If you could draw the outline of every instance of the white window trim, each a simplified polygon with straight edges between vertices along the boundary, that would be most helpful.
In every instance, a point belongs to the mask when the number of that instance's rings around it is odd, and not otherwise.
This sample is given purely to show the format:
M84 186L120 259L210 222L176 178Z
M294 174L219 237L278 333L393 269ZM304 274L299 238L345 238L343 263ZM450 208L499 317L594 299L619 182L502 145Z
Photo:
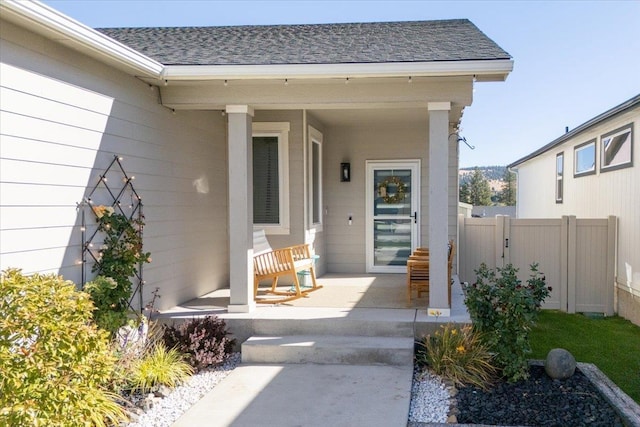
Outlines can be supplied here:
M323 205L322 201L323 197L323 189L322 185L323 177L323 164L322 160L323 154L323 134L312 126L308 126L308 157L309 155L308 204L309 208L308 213L308 219L309 229L318 232L322 231L323 227ZM313 165L314 160L313 157L313 144L318 144L319 152L318 166L319 170L318 199L314 201L314 194L313 190L314 186ZM319 218L319 222L313 222L314 207L318 206Z
M285 235L290 234L290 221L289 208L290 204L289 181L289 140L290 122L253 122L252 137L267 136L278 136L278 161L279 194L279 204L280 220L277 225L271 224L254 224L254 229L264 229L266 235Z

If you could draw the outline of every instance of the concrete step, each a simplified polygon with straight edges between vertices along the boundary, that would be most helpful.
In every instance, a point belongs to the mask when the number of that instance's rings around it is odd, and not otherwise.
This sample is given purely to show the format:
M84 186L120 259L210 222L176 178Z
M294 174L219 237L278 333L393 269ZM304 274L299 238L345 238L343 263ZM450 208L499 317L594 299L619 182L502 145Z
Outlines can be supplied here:
M413 357L414 341L412 337L377 337L349 335L303 335L269 336L260 335L251 337L242 344L242 363L287 363L291 364L302 363L331 364L360 365L384 365L409 366L413 364Z
M266 307L249 315L243 314L229 314L221 316L226 322L237 341L242 342L252 336L323 335L387 336L406 337L414 337L414 324L416 316L416 310L388 309L354 309L348 310L337 308Z
M293 321L289 319L263 319L259 322L253 322L253 333L260 335L344 335L367 336L414 337L414 324L413 319L400 320L376 319L322 318L324 319L301 319Z

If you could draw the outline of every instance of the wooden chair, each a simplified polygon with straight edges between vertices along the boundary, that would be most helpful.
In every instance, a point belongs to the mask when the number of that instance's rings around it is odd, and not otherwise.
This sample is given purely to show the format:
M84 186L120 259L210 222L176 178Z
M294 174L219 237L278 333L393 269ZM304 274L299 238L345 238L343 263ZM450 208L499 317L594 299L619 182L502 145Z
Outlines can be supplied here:
M315 290L322 288L316 281L314 266L314 260L311 255L308 244L297 245L279 249L272 249L266 237L264 230L256 230L253 237L254 241L254 255L253 259L254 269L254 297L257 303L268 303L272 304L286 302L300 298ZM264 280L271 280L271 289L265 292L277 295L283 298L275 298L257 299L259 283ZM290 275L293 279L293 285L290 291L277 291L278 278ZM297 272L309 271L312 283L311 287L303 290L300 285Z
M408 303L411 304L413 292L417 290L417 296L420 297L421 293L429 293L429 249L418 247L412 254L407 262L407 283ZM448 255L447 259L448 263L448 298L449 306L451 306L452 270L455 253L455 244L453 240L450 240L448 246Z
M409 260L407 262L407 289L408 303L410 306L414 290L417 294L418 299L422 293L429 292L429 256L411 255Z

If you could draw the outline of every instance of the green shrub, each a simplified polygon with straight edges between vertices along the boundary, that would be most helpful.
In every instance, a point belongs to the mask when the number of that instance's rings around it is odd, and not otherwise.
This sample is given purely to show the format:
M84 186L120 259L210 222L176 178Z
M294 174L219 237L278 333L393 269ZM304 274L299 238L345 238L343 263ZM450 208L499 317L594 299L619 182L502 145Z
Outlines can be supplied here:
M146 392L159 385L164 385L170 387L174 387L188 379L193 373L193 368L184 360L184 356L174 348L167 350L163 344L158 344L147 354L134 362L131 372L131 383L133 388L141 391Z
M545 278L538 270L538 265L534 263L530 267L532 273L524 286L517 277L518 270L509 264L496 272L490 269L483 263L476 272L477 282L471 285L465 284L465 302L473 322L474 329L480 333L490 350L495 353L496 366L501 369L504 377L511 382L528 378L529 372L527 354L531 352L529 340L529 333L534 324L543 301L548 296L551 289L546 286Z
M119 397L107 391L106 386L111 380L116 359L110 350L108 334L96 328L91 319L94 307L90 298L86 293L77 291L74 284L54 275L41 275L23 276L20 270L10 269L2 272L0 279L0 367L0 425L15 426L103 426L115 424L126 419L124 412L115 400Z
M228 337L229 333L226 329L226 324L223 320L213 316L207 316L203 318L196 318L176 326L170 326L165 329L164 340L167 348L175 348L181 353L186 355L188 363L197 370L203 369L211 365L222 363L231 353L235 344L235 340Z
M468 325L459 328L451 324L441 326L441 330L425 337L418 343L420 347L416 357L419 364L427 366L436 374L448 379L458 386L472 385L485 390L493 381L496 371L492 363L492 355L481 341L478 333L473 331L472 327Z
M98 327L107 331L114 335L120 327L122 327L127 321L127 305L120 304L121 297L117 282L112 277L97 276L93 281L86 283L83 290L91 296L95 306L95 310L93 314L94 321Z

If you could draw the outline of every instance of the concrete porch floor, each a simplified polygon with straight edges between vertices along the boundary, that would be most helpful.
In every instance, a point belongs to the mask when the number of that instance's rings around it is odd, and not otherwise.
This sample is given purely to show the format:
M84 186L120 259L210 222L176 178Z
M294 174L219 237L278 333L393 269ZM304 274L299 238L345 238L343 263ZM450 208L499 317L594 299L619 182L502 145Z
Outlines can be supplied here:
M258 304L256 310L250 313L228 313L229 289L220 289L160 313L157 317L165 321L176 321L210 315L215 315L225 320L234 336L240 343L256 333L260 332L262 320L288 322L288 328L304 327L304 323L316 321L322 319L327 328L338 327L341 319L352 321L360 321L365 329L367 322L375 322L378 328L381 323L387 322L391 324L400 322L413 324L414 336L418 338L434 330L438 325L450 322L457 323L470 323L470 318L465 306L463 293L457 276L453 277L451 317L428 317L427 312L428 296L413 299L411 305L407 301L405 274L380 274L376 275L364 274L349 275L343 274L327 274L316 279L323 288L310 293L304 298L279 304Z

